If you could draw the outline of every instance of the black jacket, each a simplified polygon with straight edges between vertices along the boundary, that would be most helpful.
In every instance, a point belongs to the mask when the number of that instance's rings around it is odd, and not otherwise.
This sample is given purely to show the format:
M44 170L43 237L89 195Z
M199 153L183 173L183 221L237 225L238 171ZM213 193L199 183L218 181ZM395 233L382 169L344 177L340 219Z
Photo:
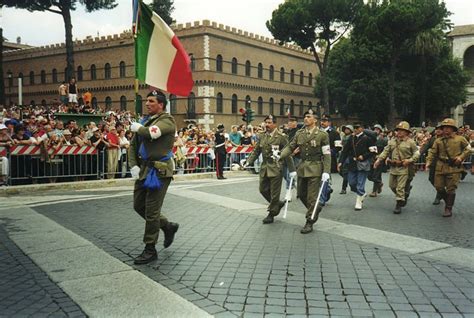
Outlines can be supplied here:
M362 155L363 157L363 161L367 160L372 158L374 154L370 150L369 148L374 145L372 139L365 134L358 137L353 135L349 137L342 150L339 159L339 163L344 163L347 159L349 164L349 168L356 165L354 159Z

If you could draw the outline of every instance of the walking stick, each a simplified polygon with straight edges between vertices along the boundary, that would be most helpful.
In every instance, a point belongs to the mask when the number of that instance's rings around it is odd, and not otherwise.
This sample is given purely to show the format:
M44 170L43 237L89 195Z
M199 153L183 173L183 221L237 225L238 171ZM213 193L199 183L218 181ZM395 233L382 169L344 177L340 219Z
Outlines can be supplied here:
M290 180L289 189L288 187L287 192L285 198L285 205L284 209L283 218L286 219L287 215L288 206L289 202L289 195L291 195L292 186L294 178L295 177L291 177Z
M316 210L318 206L320 199L324 186L325 182L329 182L328 181L324 181L322 182L321 183L320 188L315 205L311 216L311 220L313 220L315 215Z

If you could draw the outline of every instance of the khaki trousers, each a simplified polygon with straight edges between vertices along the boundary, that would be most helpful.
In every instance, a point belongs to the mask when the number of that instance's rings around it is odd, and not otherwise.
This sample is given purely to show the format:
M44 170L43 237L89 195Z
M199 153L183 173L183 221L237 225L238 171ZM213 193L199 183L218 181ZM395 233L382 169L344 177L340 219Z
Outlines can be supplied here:
M260 181L259 190L263 197L270 203L268 207L268 211L274 216L278 215L279 211L280 194L281 190L282 180L282 175L274 177L260 177Z
M168 222L167 218L161 214L161 209L167 190L172 178L161 178L162 184L162 188L158 190L148 190L142 186L143 181L137 180L134 187L134 196L133 200L134 205L134 209L145 221L145 230L143 240L144 244L156 244L159 234L159 229L167 226Z
M117 171L118 166L119 150L118 148L109 148L107 151L107 179L113 179L115 178L115 174Z
M399 201L405 201L405 196L406 186L409 178L408 174L400 175L398 175L390 174L389 181L389 186L393 192L396 196L396 200Z
M446 193L455 193L457 188L458 183L460 182L461 174L461 173L439 174L435 174L434 181L434 185L437 191L442 193L442 192L446 191Z
M306 216L306 220L310 220L313 212L319 191L321 181L321 177L298 177L297 190L298 196L307 209Z

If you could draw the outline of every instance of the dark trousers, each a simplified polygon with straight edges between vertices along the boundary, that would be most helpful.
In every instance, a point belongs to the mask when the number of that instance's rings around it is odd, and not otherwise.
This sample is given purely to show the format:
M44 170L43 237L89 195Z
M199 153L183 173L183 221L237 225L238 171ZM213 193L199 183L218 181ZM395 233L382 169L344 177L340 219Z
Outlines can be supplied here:
M145 221L145 230L143 240L144 244L151 244L156 245L158 238L160 228L164 228L168 225L168 221L166 217L161 214L161 209L167 190L172 178L161 178L162 184L162 188L158 190L149 190L143 187L143 181L137 180L134 187L134 209Z
M259 191L269 204L268 209L272 216L277 216L280 211L279 205L280 201L280 196L282 181L282 176L270 177L260 177Z
M223 176L224 165L226 160L226 153L217 152L216 155L216 173L218 177L221 176Z

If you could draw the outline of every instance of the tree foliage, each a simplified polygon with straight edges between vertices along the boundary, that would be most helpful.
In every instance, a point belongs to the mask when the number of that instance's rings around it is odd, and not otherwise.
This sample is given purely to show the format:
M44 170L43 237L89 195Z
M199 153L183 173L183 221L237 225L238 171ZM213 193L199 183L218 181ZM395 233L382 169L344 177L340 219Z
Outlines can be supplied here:
M153 0L153 2L149 5L152 10L156 13L169 25L173 24L175 21L172 17L171 15L174 10L174 1L172 0Z
M21 9L26 9L30 11L46 11L61 15L63 17L65 29L65 38L66 50L67 78L71 78L74 73L74 58L73 43L71 11L75 11L78 5L84 6L87 12L96 11L102 9L112 9L116 7L116 3L115 0L35 0L37 1L29 0L2 0L0 3L0 7L11 7Z
M321 78L322 96L322 105L327 108L329 104L329 94L326 83L325 75L332 46L348 31L359 9L363 5L363 0L288 0L278 6L278 8L272 12L272 19L266 22L266 26L275 38L279 40L281 44L286 43L294 43L305 49L309 49L313 54L318 67ZM319 46L322 50L322 57L318 52L317 47Z

